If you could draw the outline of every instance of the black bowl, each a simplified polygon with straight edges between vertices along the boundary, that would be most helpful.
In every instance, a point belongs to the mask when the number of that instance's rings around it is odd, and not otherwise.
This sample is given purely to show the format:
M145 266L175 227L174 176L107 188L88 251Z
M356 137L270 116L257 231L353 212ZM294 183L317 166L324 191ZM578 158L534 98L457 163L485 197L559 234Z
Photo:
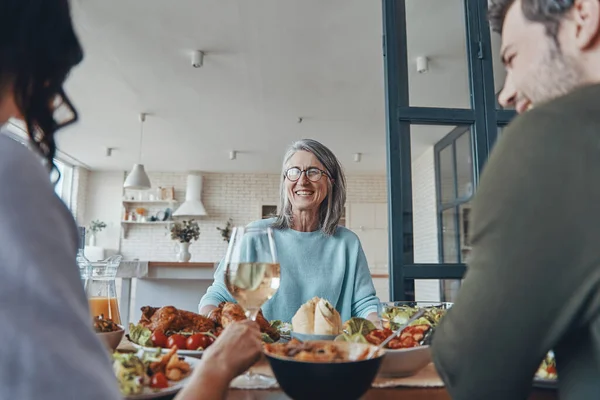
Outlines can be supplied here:
M298 361L293 359L276 356L265 353L274 374L282 390L291 398L295 400L327 400L336 399L355 400L360 398L370 387L377 374L385 353L381 351L374 358L358 361L326 363ZM375 347L368 344L326 341L322 343L333 344L345 348L351 356L362 353L366 349Z

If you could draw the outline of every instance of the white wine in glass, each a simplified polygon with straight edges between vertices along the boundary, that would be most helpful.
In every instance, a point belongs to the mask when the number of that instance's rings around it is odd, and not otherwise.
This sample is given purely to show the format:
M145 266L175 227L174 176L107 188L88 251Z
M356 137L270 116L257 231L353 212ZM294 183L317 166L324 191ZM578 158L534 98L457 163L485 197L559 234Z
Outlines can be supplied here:
M248 263L231 263L226 266L225 284L228 290L238 303L246 312L246 316L252 320L256 320L256 317L262 305L273 296L279 287L280 279L280 264L274 263L246 262Z
M262 305L274 295L280 286L280 270L272 228L256 228L234 227L224 262L226 268L224 280L227 288L231 295L244 310L247 317L255 322ZM254 374L249 371L235 380L234 386L240 388L253 388L270 386L276 383L276 379L264 375Z

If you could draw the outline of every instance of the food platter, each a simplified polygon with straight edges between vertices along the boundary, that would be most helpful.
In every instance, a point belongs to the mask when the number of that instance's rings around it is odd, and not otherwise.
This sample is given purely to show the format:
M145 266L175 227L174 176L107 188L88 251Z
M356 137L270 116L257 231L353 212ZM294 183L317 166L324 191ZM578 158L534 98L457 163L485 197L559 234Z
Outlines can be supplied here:
M141 400L150 399L161 398L168 395L173 395L177 393L187 385L191 378L191 374L180 381L172 382L168 388L160 389L154 389L147 386L144 387L141 393L133 395L125 396L125 399L130 400ZM192 371L199 366L200 361L196 358L188 357L184 357L184 361L190 364Z
M177 354L181 356L192 357L197 359L201 358L204 351L202 350L196 350L178 349ZM139 350L143 350L149 352L156 352L159 348L157 347L148 347L139 345L135 343L130 340L130 342L135 348ZM167 348L160 348L162 354L168 353L171 350Z

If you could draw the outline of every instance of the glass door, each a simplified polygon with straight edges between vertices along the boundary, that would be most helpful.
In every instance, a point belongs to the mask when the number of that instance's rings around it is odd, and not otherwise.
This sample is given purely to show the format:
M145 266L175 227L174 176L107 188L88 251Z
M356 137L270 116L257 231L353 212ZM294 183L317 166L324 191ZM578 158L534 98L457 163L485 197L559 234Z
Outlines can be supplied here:
M389 204L390 298L396 300L451 300L459 289L469 255L470 200L476 191L479 175L497 138L500 127L506 125L514 115L514 110L503 110L497 107L496 93L503 76L494 76L491 35L486 18L488 0L383 0L387 127L387 159Z

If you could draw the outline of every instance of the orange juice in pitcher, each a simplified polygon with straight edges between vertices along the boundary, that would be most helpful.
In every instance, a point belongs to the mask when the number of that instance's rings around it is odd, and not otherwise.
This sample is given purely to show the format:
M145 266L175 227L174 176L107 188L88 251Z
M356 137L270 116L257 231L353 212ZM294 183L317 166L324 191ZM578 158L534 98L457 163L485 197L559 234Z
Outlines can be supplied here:
M116 298L102 297L92 297L88 299L89 303L90 311L92 317L100 317L103 319L109 319L117 324L121 324L118 302Z
M86 287L86 292L88 299L90 311L92 317L98 317L103 316L102 318L107 320L109 319L117 324L121 324L120 314L118 304L116 293L116 278L117 270L120 264L121 256L113 256L104 261L91 263L91 272L88 277Z

